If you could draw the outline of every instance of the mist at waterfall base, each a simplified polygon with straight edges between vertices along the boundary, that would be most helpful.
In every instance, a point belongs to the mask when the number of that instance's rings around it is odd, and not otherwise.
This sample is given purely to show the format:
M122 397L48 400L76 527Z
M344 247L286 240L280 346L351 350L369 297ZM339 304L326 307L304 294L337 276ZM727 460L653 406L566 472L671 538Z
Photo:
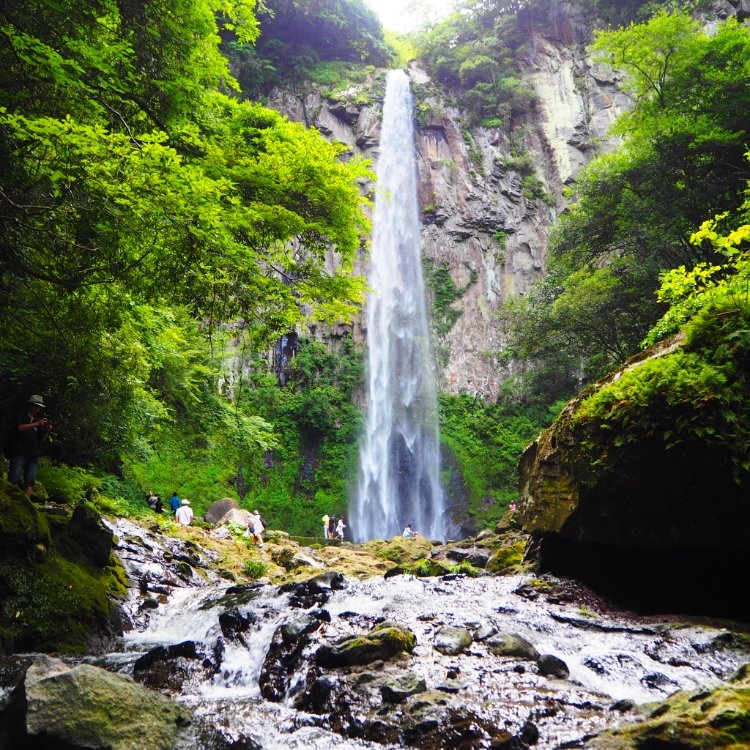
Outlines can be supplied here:
M368 282L371 290L367 305L368 385L365 432L361 449L358 490L350 506L349 521L356 542L398 535L408 522L416 532L444 541L450 531L444 496L439 480L440 463L438 417L433 358L431 348L421 264L420 221L417 200L417 172L413 128L413 105L408 76L402 71L392 71L388 74L379 157L376 166L377 179L372 246Z

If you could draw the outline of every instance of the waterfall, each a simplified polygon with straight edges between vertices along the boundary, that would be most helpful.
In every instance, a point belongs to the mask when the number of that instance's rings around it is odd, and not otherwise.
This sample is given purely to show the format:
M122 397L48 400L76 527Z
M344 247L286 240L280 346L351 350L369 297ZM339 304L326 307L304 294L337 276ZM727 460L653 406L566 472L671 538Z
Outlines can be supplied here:
M359 486L348 518L356 541L399 535L407 522L422 535L444 540L448 533L444 497L439 481L440 467L438 417L433 358L430 344L421 264L420 225L417 197L417 174L413 128L413 106L408 77L403 71L391 71L388 76L379 156L376 169L378 179L375 202L372 248L368 280L371 291L367 306L368 382L365 435L360 453Z

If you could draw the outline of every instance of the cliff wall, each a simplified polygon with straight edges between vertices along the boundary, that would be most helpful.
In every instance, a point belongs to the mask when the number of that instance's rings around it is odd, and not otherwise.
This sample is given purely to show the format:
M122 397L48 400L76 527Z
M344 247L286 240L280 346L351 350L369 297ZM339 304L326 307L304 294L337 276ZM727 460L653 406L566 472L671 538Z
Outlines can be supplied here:
M410 66L417 113L416 141L418 154L419 194L423 218L423 253L426 260L428 290L435 291L430 282L430 269L448 270L453 288L447 319L433 322L440 389L495 399L503 381L514 374L515 363L500 361L504 342L496 313L507 299L526 292L532 283L545 272L550 226L565 205L562 189L597 152L608 147L607 128L630 104L611 69L591 62L583 42L588 31L580 28L563 40L534 33L522 64L524 81L537 95L537 104L529 121L512 123L511 129L469 127L467 115L452 104L451 92L441 91L415 63ZM278 89L267 103L292 119L318 129L325 137L342 142L353 152L377 161L386 71L377 71L362 82L333 96L312 90L300 95ZM363 320L355 324L355 338L363 337ZM366 271L367 258L363 256L361 270Z

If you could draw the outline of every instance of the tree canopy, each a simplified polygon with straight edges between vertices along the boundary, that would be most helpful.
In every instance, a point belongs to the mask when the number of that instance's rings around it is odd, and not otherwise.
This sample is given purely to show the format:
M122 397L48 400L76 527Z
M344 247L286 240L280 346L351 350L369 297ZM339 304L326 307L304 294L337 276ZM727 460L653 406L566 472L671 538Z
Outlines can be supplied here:
M211 371L206 342L231 323L256 348L305 319L332 320L349 317L362 299L363 282L350 273L368 226L358 180L372 175L363 160L343 157L343 148L257 104L239 100L231 93L237 86L219 49L221 32L250 43L259 34L254 5L250 0L75 1L63 4L40 1L6 3L0 17L0 300L1 375L6 409L14 395L43 392L65 418L58 431L68 455L84 460L114 456L137 440L138 431L162 424L210 403L216 392L216 373ZM337 259L334 271L327 259L331 251Z
M691 245L690 236L706 217L719 214L740 203L749 171L744 154L749 137L746 113L750 107L750 30L735 21L725 21L710 35L685 13L660 11L647 22L597 34L594 50L601 59L624 71L635 102L633 109L621 117L615 127L624 144L614 152L598 157L581 173L572 189L573 205L556 226L550 249L549 276L527 299L516 302L510 313L518 351L544 367L581 368L588 377L599 375L635 352L664 309L655 296L662 270L714 259L713 247Z

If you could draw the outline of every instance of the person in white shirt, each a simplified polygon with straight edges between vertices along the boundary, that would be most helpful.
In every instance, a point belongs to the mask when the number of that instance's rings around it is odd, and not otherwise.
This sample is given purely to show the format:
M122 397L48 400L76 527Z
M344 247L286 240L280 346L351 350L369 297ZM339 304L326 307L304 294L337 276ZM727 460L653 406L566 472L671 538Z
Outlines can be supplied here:
M259 546L264 547L262 535L265 529L263 520L258 510L254 510L251 515L251 531L254 542Z
M344 522L344 517L340 518L336 527L336 534L340 541L344 542L344 531L347 527Z
M177 510L175 516L177 523L183 525L190 525L194 516L193 511L187 499L182 499L180 507Z

